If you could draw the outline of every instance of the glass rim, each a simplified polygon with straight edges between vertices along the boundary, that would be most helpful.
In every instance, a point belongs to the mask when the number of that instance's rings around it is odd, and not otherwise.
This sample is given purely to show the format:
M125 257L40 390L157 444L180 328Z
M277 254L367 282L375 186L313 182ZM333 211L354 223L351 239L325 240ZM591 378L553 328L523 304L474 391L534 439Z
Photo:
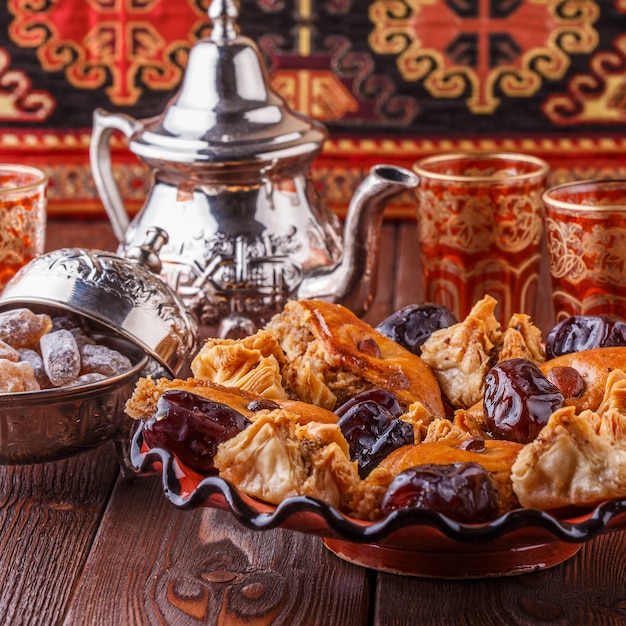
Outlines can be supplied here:
M413 163L413 170L418 176L434 180L443 181L479 182L484 183L522 181L547 175L550 167L546 161L538 157L524 153L510 152L452 152L425 157ZM486 176L481 176L457 174L445 174L428 170L425 166L430 164L456 160L479 160L486 159L517 162L534 165L537 169L533 171L516 174L504 177L496 175Z
M4 172L10 173L29 174L33 176L34 180L28 182L5 187L0 187L0 195L7 194L12 194L34 189L48 182L48 175L42 170L36 167L20 164L0 163L0 175Z
M553 198L552 194L568 190L573 190L577 188L581 191L594 187L607 189L613 187L623 187L626 197L626 179L586 179L566 182L547 189L542 193L542 199L545 205L561 210L576 212L591 212L626 211L626 202L619 204L600 204L596 205L586 204Z

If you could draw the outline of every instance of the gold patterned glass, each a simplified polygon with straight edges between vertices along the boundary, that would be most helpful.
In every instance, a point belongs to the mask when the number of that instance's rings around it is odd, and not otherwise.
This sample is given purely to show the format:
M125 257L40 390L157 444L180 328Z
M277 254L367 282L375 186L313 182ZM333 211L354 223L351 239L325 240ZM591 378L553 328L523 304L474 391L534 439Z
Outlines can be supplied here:
M626 318L626 180L587 180L568 183L549 189L544 193L546 238L552 279L555 316L558 321L575 314L600 314L615 315Z
M413 168L420 178L418 190L418 236L426 297L429 301L447 306L462 320L476 302L489 293L499 301L496 313L501 324L506 325L514 313L534 314L538 287L543 231L543 208L541 196L545 188L548 166L544 161L528 155L512 153L463 153L441 155L422 159Z
M3 289L6 284L21 267L44 251L44 244L46 221L46 193L47 177L45 173L36 168L19 165L0 164L0 289Z

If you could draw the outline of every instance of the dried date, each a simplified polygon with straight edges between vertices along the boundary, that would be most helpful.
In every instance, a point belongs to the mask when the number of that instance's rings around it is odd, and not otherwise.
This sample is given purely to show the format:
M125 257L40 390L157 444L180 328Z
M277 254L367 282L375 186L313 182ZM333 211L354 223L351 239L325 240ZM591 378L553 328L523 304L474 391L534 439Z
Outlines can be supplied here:
M567 318L553 327L546 337L546 354L548 358L554 358L564 354L602 347L626 346L626 323L615 317L603 315L575 315Z
M414 443L414 434L412 425L400 419L401 410L392 393L382 390L372 390L354 397L335 412L340 416L338 424L349 446L351 460L357 460L360 478L365 478L378 463L397 447Z
M484 404L484 416L489 430L494 437L524 443L532 441L547 422L552 413L564 404L564 397L560 390L546 378L538 367L531 361L521 358L517 358L504 361L490 369L485 378Z
M434 331L454 325L458 320L450 310L441 305L427 303L409 305L395 312L384 320L376 327L377 331L398 343L418 356L421 354L421 347Z
M334 411L337 416L341 417L350 409L354 406L363 402L370 401L380 405L392 415L398 418L403 412L395 395L389 390L378 388L374 388L358 393L344 403Z
M424 464L410 468L400 473L392 480L382 500L381 511L386 515L397 509L416 508L433 510L459 522L468 523L480 523L488 521L496 517L499 509L500 497L496 481L493 475L476 462L458 462L447 464Z
M251 423L247 418L227 405L209 400L195 394L181 390L166 390L158 400L156 414L144 423L143 435L146 444L152 448L161 447L177 456L179 460L191 468L201 472L213 474L217 473L213 461L219 445L238 434Z

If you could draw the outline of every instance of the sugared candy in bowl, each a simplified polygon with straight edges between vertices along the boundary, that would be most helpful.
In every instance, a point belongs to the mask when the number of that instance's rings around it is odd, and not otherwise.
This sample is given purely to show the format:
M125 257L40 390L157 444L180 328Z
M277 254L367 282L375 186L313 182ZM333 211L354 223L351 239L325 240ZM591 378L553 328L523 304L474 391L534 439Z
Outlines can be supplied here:
M198 338L198 325L177 296L158 275L158 249L167 234L154 231L141 249L123 258L110 252L77 248L61 249L42 255L23 267L9 283L0 298L0 336L6 352L0 351L0 464L26 464L61 459L114 438L121 456L127 440L130 426L123 406L140 375L183 376L189 371L189 355L193 354ZM18 341L14 336L28 325L24 311L29 311L32 336ZM119 457L125 470L125 458Z

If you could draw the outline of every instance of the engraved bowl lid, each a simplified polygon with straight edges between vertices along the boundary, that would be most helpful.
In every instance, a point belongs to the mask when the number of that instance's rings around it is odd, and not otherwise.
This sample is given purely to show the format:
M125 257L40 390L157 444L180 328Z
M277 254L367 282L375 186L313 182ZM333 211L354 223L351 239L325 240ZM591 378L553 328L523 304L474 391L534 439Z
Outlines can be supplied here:
M129 249L125 257L106 251L77 248L63 248L39 256L20 269L6 286L0 298L0 310L18 306L40 305L53 307L80 315L129 340L140 347L171 375L179 377L187 376L190 371L190 360L196 352L199 333L196 319L186 308L182 301L158 274L160 270L159 250L167 240L167 235L162 229L150 228L143 245Z
M237 22L241 6L238 0L212 0L207 13L213 25L210 35L200 40L191 48L185 74L178 92L170 101L162 114L146 121L130 140L129 149L155 166L164 166L167 162L212 169L220 167L254 163L275 167L284 159L290 164L310 161L318 154L327 136L327 131L322 124L292 110L285 101L272 87L258 49L253 40L240 34Z

